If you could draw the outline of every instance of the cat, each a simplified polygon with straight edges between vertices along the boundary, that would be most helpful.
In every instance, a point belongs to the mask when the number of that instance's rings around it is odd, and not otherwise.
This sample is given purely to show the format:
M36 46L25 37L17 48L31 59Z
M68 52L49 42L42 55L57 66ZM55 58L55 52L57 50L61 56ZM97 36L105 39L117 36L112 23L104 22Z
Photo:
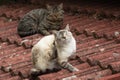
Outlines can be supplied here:
M37 33L39 33L43 35L48 35L51 33L48 31L53 30L59 30L60 28L63 24L64 12L63 8L63 4L61 3L62 4L52 6L48 5L46 5L46 9L36 9L31 11L24 15L23 19L22 17L18 25L17 30L18 34L22 37L23 37Z
M67 69L72 72L77 71L78 71L78 69L72 66L68 61L69 57L75 53L76 51L76 42L71 32L70 33L69 25L67 24L65 29L59 30L60 31L55 31L53 34L46 36L43 37L38 43L34 45L31 51L32 52L32 56L33 68L32 67L31 72L45 72L47 69L52 70L55 68L57 69L61 69L63 68Z

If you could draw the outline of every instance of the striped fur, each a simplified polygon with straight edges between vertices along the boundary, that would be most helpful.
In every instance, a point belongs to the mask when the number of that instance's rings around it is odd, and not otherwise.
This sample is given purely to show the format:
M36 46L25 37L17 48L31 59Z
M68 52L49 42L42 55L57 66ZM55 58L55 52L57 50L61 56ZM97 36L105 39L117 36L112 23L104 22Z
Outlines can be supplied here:
M20 21L18 25L18 26L17 30L19 35L22 37L30 35L37 33L39 33L43 35L47 35L50 34L49 30L59 30L63 23L63 20L64 14L62 2L61 4L57 6L53 6L47 5L47 9L36 9L29 12L25 15L24 16Z

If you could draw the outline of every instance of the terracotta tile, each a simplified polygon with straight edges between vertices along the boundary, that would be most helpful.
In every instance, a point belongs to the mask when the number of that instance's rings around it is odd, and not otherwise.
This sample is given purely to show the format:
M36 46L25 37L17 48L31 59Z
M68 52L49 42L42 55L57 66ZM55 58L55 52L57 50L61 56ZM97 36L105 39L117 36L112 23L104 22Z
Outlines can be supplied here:
M119 51L116 52L117 49L120 49L118 48L114 48L111 50L106 52L102 52L97 55L92 56L87 58L87 61L92 65L96 65L97 63L97 61L110 57L111 57L115 54L119 54ZM116 47L117 47L117 46L116 45Z
M119 32L120 30L118 25L116 29L114 28L109 31L107 32L109 33L104 33L103 36L108 40L114 39L116 36L115 37L115 32ZM111 32L111 30L112 30L112 31Z
M24 61L29 59L30 61L30 58L31 54L29 54L30 50L24 50L17 52L15 56L13 56L11 55L4 58L0 61L0 64L2 64L2 66L6 66L14 64L20 62ZM12 57L11 58L11 56L12 56ZM26 57L26 58L25 59L25 57Z
M77 60L75 59L73 60L69 60L70 64L75 65L79 65L81 63Z
M0 39L3 41L7 41L7 37L12 35L16 33L16 28L12 28L14 29L8 29L10 30L0 33L0 36L1 34ZM8 35L8 33L9 33L9 34Z
M77 46L84 44L82 43L88 43L86 42L91 41L95 39L91 36L87 37L83 34L79 35L74 34L76 35L74 36L76 40L79 44Z
M18 76L14 76L12 77L5 80L17 80L22 79Z
M0 44L0 50L6 48L6 46L9 44L7 42L3 42L1 43Z
M110 75L102 78L99 80L119 80L120 78L120 73L118 73L116 74Z
M86 35L94 35L92 34L93 32L98 33L98 30L102 30L100 29L106 28L106 24L105 23L109 22L107 21L97 21L88 25L86 26L88 26L85 30ZM100 35L96 34L99 36L102 36ZM99 24L101 25L96 25ZM97 26L97 27L96 28L96 26ZM99 26L99 29L98 28ZM108 28L108 27L107 26L107 28Z
M17 53L16 52L23 50L25 49L22 47L17 47L14 45L13 45L8 49L10 50L1 51L0 58L0 59L4 59L4 58L9 56L10 58L16 55ZM10 57L10 55L11 55L11 56Z
M110 67L110 69L114 72L112 73L119 72L120 72L120 61L118 61L110 63L108 67Z
M116 38L115 39L116 43L120 43L120 36Z
M96 53L105 51L106 50L113 48L112 47L115 43L115 41L107 41L109 42L102 43L98 46L94 46L86 47L83 49L76 50L78 51L76 52L80 54L77 54L81 57L82 56L88 55Z
M96 47L94 46L98 47L97 46L99 47L101 44L102 43L108 42L106 40L102 38L101 39L97 39L91 38L93 39L88 38L88 40L86 39L82 41L87 41L83 43L85 44L83 44L81 41L82 44L78 44L77 47L77 49L82 49L86 47L94 47L92 46Z
M15 69L17 70L13 72L18 73L19 76L24 79L29 77L30 71L30 69L33 67L31 65L27 65L27 66L24 67L24 66L21 68Z
M28 75L29 73L30 72L26 72L26 73L23 71L25 70L26 71L25 69L28 69L27 71L31 71L30 70L31 66L31 64L30 60L25 59L27 60L22 62L21 62L14 64L13 64L10 66L5 67L5 70L9 69L7 68L10 67L9 70L9 72L11 76L15 76L20 75L21 78L23 75L25 73L25 75ZM24 68L24 69L23 69L23 68Z
M105 69L107 70L104 70L96 72L86 75L79 77L77 77L81 80L89 80L87 79L99 80L103 77L107 76L112 75L112 73L110 69Z
M114 53L118 52L120 51L118 51L114 48L112 48L112 49L101 52L100 52L93 54L80 57L79 56L80 61L86 62L86 61L91 65L97 65L97 61L105 57L106 53L110 53L108 52L112 53L111 52L114 51L113 53L116 52ZM110 54L108 57L111 56ZM115 51L115 50L116 50L117 51ZM99 58L99 56L100 56L100 57ZM104 57L101 57L102 56ZM106 57L107 57L107 56L106 55Z
M75 0L70 3L65 1L66 6L65 4L64 6L65 10L70 11L66 13L65 14L64 23L62 27L63 28L68 22L71 26L71 30L75 36L75 37L77 41L77 54L74 55L69 61L73 66L77 67L80 71L71 73L67 70L63 69L59 71L48 72L45 74L40 75L39 78L42 80L46 80L51 79L49 80L64 79L71 79L75 80L82 79L80 80L93 79L101 79L105 77L109 80L115 79L119 79L119 76L116 74L120 71L119 66L119 43L120 41L118 36L116 40L114 40L114 32L119 30L119 24L120 22L116 20L111 20L107 19L99 20L93 18L93 17L95 13L104 14L107 16L113 15L111 16L119 16L119 8L114 7L114 5L110 6L104 3L104 4L99 3L95 2L89 2L92 3L88 5L88 4L83 1L80 1L74 4ZM29 71L32 67L31 56L31 47L35 44L40 40L42 36L37 34L22 38L20 38L17 34L16 27L17 29L18 20L21 18L29 11L36 8L39 8L43 5L36 5L18 4L15 4L11 5L4 5L0 7L0 15L4 16L4 17L0 17L0 52L2 52L5 54L0 54L0 59L1 57L0 64L2 65L0 71L0 79L3 80L17 80L21 78L23 79L21 80L29 80L28 76L29 72ZM87 61L92 65L96 64L96 60L97 62L97 66L90 66L87 62ZM6 21L5 16L11 18L7 20ZM107 4L111 5L113 3L111 2ZM100 68L108 68L104 70ZM55 0L51 1L51 2L55 2L53 1ZM50 3L50 1L46 1L48 2ZM16 55L12 55L15 54L16 52ZM4 72L7 71L8 69L8 72ZM78 14L75 13L78 12ZM105 34L106 36L103 35ZM105 38L107 39L102 39ZM25 49L28 48L30 49ZM118 76L113 76L116 75Z
M1 56L0 57L2 57L3 54L4 56L4 51L6 54L7 50L6 49L14 49L16 47L13 43L13 45L7 45L4 49L4 47L0 50L0 54ZM6 50L6 51L5 52L5 50ZM9 50L9 51L10 51L11 50Z
M0 71L0 75L1 75L5 73L1 70ZM1 69L1 66L0 68Z
M15 24L16 26L18 22L17 21L13 21L11 22L7 22L3 24L0 24L0 31L2 31L7 30L11 28L16 27Z
M10 74L11 73L5 73L0 75L0 79L3 80L1 79L5 80L12 77Z
M64 76L62 75L68 76L72 74L75 74L73 73L68 72L70 71L65 70L61 70L59 71L54 73L42 75L38 77L42 80L53 79L53 80L57 79L58 76ZM90 67L90 65L86 63L84 63L82 64L77 65L74 67L77 67L81 72L83 69L84 66L84 69L86 69Z
M76 27L76 29L80 32L78 33L83 33L83 30L86 29L86 26L84 25L89 24L92 22L94 22L94 20L90 19L85 20L87 19L83 19L83 21L77 23L76 21L76 24L71 25L74 27ZM84 27L83 28L83 26L84 26ZM77 27L78 27L78 28L77 29Z
M109 57L98 61L98 65L99 65L104 69L108 67L109 63L113 62L118 61L120 60L120 56L114 56L116 57L111 56L113 57Z
M19 35L17 34L18 33L14 34L10 36L7 37L7 42L11 44L14 44L17 39L21 39Z
M33 34L35 35L28 36L21 38L24 40L29 39L27 40L32 40L33 39L42 37L42 35L40 34Z
M98 71L100 71L101 70L99 66L94 66L96 67L92 67L85 69L78 71L80 72L75 72L64 75L58 76L51 79L53 80L58 79L62 79L66 77L69 77L75 75L79 77L80 76L81 76L92 73Z

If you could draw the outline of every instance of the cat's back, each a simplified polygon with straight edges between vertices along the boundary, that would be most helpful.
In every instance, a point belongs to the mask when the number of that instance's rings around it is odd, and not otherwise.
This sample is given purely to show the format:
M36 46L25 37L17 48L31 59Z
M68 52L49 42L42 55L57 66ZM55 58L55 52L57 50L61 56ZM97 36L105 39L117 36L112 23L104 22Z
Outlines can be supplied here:
M47 49L49 49L53 47L53 44L55 40L55 36L53 35L47 35L49 36L45 36L36 44L35 44L33 48L37 48L40 49L41 47L42 50Z
M36 9L32 10L26 14L38 14L36 13L40 14L38 13L43 13L47 11L46 9L40 8L41 9Z
M54 42L55 38L55 36L53 35L49 35L44 37L38 42L38 45L40 45L44 44L45 46L45 44L50 45Z
M41 16L45 15L47 11L46 9L40 8L41 9L36 9L29 11L26 15L25 13L24 17L32 17L39 18Z

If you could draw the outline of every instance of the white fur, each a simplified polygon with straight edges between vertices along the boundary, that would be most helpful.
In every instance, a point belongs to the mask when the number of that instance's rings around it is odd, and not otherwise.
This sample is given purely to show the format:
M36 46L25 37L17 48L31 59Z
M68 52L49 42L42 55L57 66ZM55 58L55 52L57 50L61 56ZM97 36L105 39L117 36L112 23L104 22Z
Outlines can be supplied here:
M68 57L69 57L76 52L76 42L70 31L66 30L67 31L69 32L66 32L70 34L63 34L67 36L65 40L64 39L60 41L56 39L55 35L51 35L43 37L39 42L35 45L34 46L32 49L32 55L33 65L36 70L43 71L43 72L47 70L45 69L52 69L57 67L58 69L59 67L59 66L55 64L58 63L66 62L68 61ZM52 56L55 50L54 47L55 47L56 47L58 56L57 59L51 60L51 56ZM52 44L55 42L55 46ZM33 70L35 71L34 68ZM68 25L67 26L68 28Z
M72 35L70 40L69 38L69 41L65 43L57 44L56 42L56 46L58 53L58 59L61 61L59 62L66 61L68 60L68 56L69 57L76 52L76 42L73 36Z
M54 67L54 62L51 62L49 61L50 57L48 53L51 53L52 56L53 50L52 48L54 47L53 44L53 43L55 39L54 35L48 35L50 36L46 36L41 39L32 49L32 60L37 59L38 60L34 66L34 68L35 68L44 72L45 70L49 68L49 69L53 69ZM38 54L37 55L35 58L34 54Z

